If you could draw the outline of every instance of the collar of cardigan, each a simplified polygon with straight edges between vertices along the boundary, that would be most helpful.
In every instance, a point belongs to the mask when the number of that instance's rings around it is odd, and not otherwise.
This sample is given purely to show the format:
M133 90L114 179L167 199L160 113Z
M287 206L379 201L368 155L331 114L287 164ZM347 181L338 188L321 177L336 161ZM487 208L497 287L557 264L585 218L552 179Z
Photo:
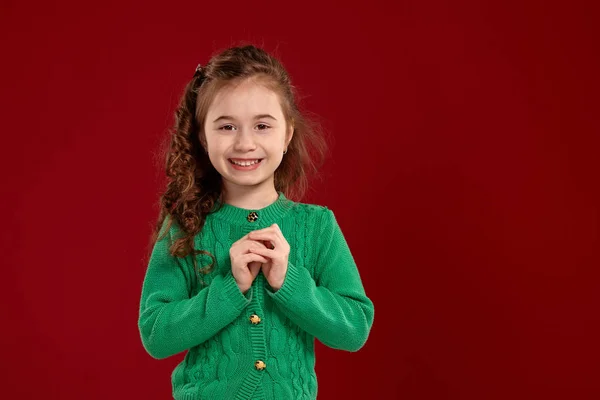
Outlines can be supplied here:
M286 198L283 192L278 191L279 195L276 201L267 206L260 209L247 209L234 206L226 203L216 202L211 215L217 218L223 219L237 225L264 227L272 224L279 220L293 205L293 201Z

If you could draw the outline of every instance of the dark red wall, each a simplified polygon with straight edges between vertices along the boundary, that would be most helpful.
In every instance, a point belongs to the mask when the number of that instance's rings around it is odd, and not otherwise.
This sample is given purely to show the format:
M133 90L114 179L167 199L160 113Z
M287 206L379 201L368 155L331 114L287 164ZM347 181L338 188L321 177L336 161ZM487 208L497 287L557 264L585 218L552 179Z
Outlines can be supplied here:
M368 344L357 354L317 347L320 399L600 399L598 242L599 64L597 14L579 2L508 1L502 2L412 1L371 1L365 6L310 2L168 2L158 7L147 2L3 2L0 9L2 157L2 246L0 398L91 399L169 399L170 373L182 355L157 362L144 352L136 329L146 246L162 181L152 159L160 138L172 122L176 99L198 63L205 63L211 53L246 39L278 53L304 97L304 105L318 115L335 140L324 178L303 201L328 205L337 215L376 308L374 326Z

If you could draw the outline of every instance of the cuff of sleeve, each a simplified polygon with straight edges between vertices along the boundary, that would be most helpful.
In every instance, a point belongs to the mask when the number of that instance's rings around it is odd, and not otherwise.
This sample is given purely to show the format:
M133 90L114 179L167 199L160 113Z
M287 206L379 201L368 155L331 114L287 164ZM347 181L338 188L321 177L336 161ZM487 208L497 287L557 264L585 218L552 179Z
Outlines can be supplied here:
M270 288L267 292L274 300L285 303L291 298L299 283L300 279L300 274L297 268L293 263L289 262L288 267L284 281L280 289L274 292Z
M252 289L248 290L247 294L243 294L239 288L231 271L230 271L223 277L223 284L222 297L230 301L236 309L241 310L249 304L252 298Z

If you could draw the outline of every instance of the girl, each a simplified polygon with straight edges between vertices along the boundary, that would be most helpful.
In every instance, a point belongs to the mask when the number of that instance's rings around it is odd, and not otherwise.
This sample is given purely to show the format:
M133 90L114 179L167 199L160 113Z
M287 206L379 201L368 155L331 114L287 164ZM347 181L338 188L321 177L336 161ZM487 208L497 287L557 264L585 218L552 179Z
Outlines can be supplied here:
M357 351L366 343L374 318L374 305L366 295L355 262L332 211L327 207L291 201L285 194L295 186L302 194L306 185L307 170L316 170L316 163L310 158L309 145L322 156L325 144L300 112L295 101L295 92L288 75L278 60L255 46L232 47L213 58L205 67L199 66L187 87L176 113L176 121L167 156L166 174L170 179L162 201L142 290L138 325L143 346L152 357L160 359L188 350L182 362L176 366L171 376L173 397L178 400L215 399L316 399L317 383L315 372L314 337L333 349Z

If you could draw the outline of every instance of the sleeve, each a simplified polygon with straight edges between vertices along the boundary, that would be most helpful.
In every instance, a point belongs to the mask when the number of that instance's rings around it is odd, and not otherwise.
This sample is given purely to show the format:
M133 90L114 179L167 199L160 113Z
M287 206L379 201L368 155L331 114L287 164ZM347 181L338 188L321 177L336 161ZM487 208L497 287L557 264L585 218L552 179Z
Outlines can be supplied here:
M326 208L322 216L320 229L315 229L319 234L314 280L306 268L298 268L290 261L283 285L275 292L267 286L267 293L276 303L283 313L302 329L314 336L325 345L332 348L349 351L358 351L365 344L371 329L374 317L374 306L371 300L366 296L358 270L347 243L332 211Z
M191 297L188 289L187 264L181 259L173 256L169 253L174 223L167 236L156 242L153 248L142 287L138 325L143 346L152 357L159 359L168 357L200 344L209 339L238 317L250 302L251 290L245 296L239 289L231 271L224 275L216 275L210 284ZM167 218L161 229L161 234L166 224Z

